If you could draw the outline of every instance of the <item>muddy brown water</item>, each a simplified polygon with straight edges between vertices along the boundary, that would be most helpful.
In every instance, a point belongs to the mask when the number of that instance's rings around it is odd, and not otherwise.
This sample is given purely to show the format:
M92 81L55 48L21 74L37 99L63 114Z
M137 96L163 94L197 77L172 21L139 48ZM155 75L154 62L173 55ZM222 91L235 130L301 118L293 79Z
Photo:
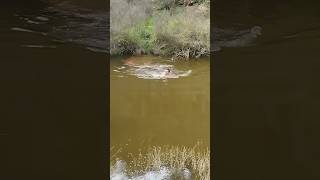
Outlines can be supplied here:
M81 26L91 21L90 18L74 18L73 13L77 8L73 8L69 14L62 15L58 13L46 11L53 6L36 0L28 2L16 0L3 2L0 8L1 21L0 34L1 91L4 106L1 110L0 140L1 144L1 158L4 165L0 174L0 179L106 179L107 170L106 153L108 139L106 135L107 118L107 85L108 79L106 73L107 62L106 54L92 51L87 49L96 38L88 33L78 29L75 31L72 27L68 33L81 31L91 40L89 44L80 44L73 42L65 42L55 41L59 39L69 39L63 32L61 36L50 35L53 29L71 23ZM100 14L100 10L90 9L93 14ZM78 9L85 8L85 4ZM99 33L105 37L106 33ZM30 31L21 31L22 28ZM45 32L46 34L36 32ZM68 18L76 20L72 21Z
M307 1L303 3L283 1L230 1L216 2L215 11L215 26L221 28L233 27L241 25L247 27L258 25L262 27L262 34L257 40L254 46L242 48L225 48L214 54L214 61L211 69L213 76L214 89L212 106L213 130L212 128L215 157L214 161L215 165L214 172L215 178L228 180L241 179L251 180L264 179L320 179L319 153L320 147L319 140L320 136L319 109L319 83L320 55L319 51L320 37L320 17L318 11L319 3Z
M199 141L203 142L204 147L208 147L210 142L210 67L210 62L209 58L200 59L187 62L171 62L169 59L147 56L145 57L134 57L126 58L124 57L112 58L110 64L110 128L111 146L117 150L122 147L122 152L114 157L126 160L128 153L136 153L140 151L145 152L147 147L168 145L179 146L193 146ZM128 60L138 65L153 64L172 65L172 71L179 70L184 71L193 70L188 76L171 79L149 79L139 78L134 74L126 73L126 69L133 67L125 65Z
M215 4L215 26L222 28L237 26L248 28L258 25L262 27L262 33L254 46L242 48L224 48L215 54L210 69L208 60L189 63L180 63L174 64L177 68L194 70L190 76L174 79L151 81L130 76L120 78L116 72L111 71L111 93L118 94L110 100L114 103L111 124L113 130L111 134L111 144L129 144L128 151L135 151L145 145L177 144L190 145L200 139L208 144L208 108L210 93L207 85L209 81L209 72L213 73L213 105L212 117L214 140L215 167L214 172L216 179L267 179L319 179L319 142L319 89L320 56L318 52L320 40L318 2L278 1L273 0L264 2L249 0L232 1L226 0ZM3 100L12 111L4 110L2 114L8 120L1 127L1 136L10 150L1 148L1 152L6 151L9 168L15 173L8 172L3 175L28 177L36 179L80 179L105 178L105 165L109 162L104 162L107 146L96 148L108 140L104 138L106 121L92 121L96 119L108 119L105 114L106 109L107 89L106 84L100 82L107 82L105 54L87 50L86 45L69 42L61 43L52 40L57 37L40 36L36 33L12 31L13 27L25 28L26 22L14 15L23 13L36 17L48 6L35 0L27 4L4 3L1 9L0 45L1 49L1 76ZM115 58L110 64L121 67L122 62ZM27 47L22 45L51 45L45 48ZM50 24L34 30L42 31L53 26ZM92 5L92 1L88 2L82 1L79 6ZM55 21L60 27L64 20ZM5 139L10 135L10 142Z

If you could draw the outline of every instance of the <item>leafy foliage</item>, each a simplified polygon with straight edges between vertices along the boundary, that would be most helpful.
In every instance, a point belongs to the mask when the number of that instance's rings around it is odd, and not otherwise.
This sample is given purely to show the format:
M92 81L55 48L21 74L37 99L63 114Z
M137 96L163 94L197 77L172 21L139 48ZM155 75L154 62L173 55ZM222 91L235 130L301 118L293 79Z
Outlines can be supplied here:
M152 54L166 56L170 56L176 59L186 59L208 55L210 47L210 25L209 0L201 0L187 1L193 5L189 7L186 3L187 0L143 0L139 1L127 0L111 0L111 7L114 7L111 10L111 55L140 54Z

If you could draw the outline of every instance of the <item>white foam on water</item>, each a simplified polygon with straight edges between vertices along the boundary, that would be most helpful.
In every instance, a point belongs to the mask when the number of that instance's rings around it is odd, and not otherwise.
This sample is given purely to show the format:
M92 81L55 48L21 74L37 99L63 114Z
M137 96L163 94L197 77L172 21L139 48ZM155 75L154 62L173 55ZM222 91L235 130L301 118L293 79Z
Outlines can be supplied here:
M26 22L30 24L34 24L39 25L44 23L45 22L40 22L33 20L30 19L25 17L26 18L21 17L22 19L26 21Z
M42 21L48 21L49 19L49 18L41 16L37 16L36 19Z
M161 167L159 170L151 171L144 172L139 175L133 176L128 176L126 172L126 165L125 161L119 160L115 163L115 168L114 166L111 170L110 179L113 180L167 180L176 179L172 177L177 177L178 174L180 180L191 180L192 176L191 172L187 169L183 169L179 171L173 170L168 169L170 168L165 167Z
M242 30L228 29L214 28L212 32L213 34L213 42L211 48L213 52L221 51L220 50L225 47L230 48L243 47L252 46L255 41L262 33L262 27L258 26L251 27L253 28Z
M94 52L104 53L108 53L108 38L109 30L107 21L108 19L107 13L101 11L97 12L87 9L85 9L67 4L61 3L46 9L46 13L51 14L53 13L55 18L63 18L66 24L53 26L52 31L49 33L53 36L64 39L68 42L70 42L82 45L87 49Z
M56 48L56 46L52 46L40 45L21 45L22 47L31 48Z
M179 70L175 69L173 65L163 64L152 64L150 65L138 65L130 66L130 67L127 71L128 74L135 76L138 78L145 79L163 80L164 79L174 79L182 77L186 77L190 75L192 72L192 70L185 70L187 71Z
M11 30L14 31L24 32L33 33L41 34L45 36L46 34L47 36L47 33L34 31L32 30L27 29L23 28L16 27L12 27Z
M20 27L12 27L11 30L13 31L26 32L30 33L39 34L55 39L61 40L62 43L72 43L77 44L90 51L98 53L108 53L108 40L109 30L107 21L108 19L107 13L99 11L95 11L87 9L83 9L75 6L69 6L66 4L56 4L39 11L39 13L34 15L26 14L15 14L15 16L24 21Z

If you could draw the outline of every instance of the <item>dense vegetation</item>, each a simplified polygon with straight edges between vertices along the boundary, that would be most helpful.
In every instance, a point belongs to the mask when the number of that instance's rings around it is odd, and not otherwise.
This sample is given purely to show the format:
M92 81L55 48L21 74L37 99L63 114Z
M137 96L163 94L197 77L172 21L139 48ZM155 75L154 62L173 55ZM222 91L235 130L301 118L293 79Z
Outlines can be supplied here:
M171 57L175 59L183 59L196 58L209 55L210 51L210 5L210 0L111 0L111 33L110 51L111 55L131 55L150 54Z

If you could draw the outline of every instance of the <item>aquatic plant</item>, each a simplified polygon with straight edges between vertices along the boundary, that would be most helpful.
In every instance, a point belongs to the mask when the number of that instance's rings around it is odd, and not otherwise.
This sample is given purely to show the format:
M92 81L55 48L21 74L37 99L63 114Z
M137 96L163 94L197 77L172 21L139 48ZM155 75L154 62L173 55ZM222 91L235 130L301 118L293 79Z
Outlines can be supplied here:
M210 180L210 150L207 148L205 148L199 143L192 147L180 146L155 146L148 149L146 153L140 153L137 155L131 155L130 161L127 165L124 161L118 160L114 160L111 164L111 173L114 176L121 174L128 177L140 177L145 175L149 172L163 172L162 176L170 177L170 179L189 179Z

